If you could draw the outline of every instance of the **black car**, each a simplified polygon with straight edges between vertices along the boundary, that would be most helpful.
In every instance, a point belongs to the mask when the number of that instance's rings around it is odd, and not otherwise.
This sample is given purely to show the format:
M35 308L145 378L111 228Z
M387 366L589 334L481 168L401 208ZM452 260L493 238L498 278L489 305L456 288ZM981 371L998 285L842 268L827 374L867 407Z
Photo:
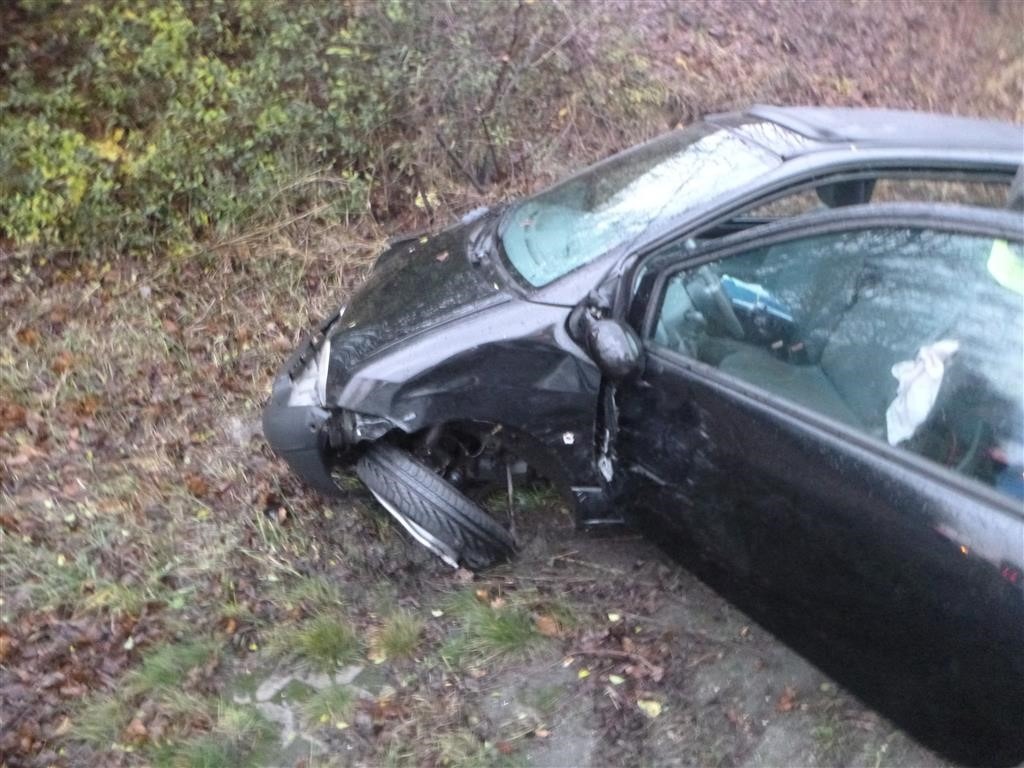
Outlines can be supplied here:
M769 626L804 627L789 637L838 639L827 656L870 636L877 654L852 657L870 678L898 658L904 672L919 672L928 697L939 680L950 680L974 715L933 726L960 742L985 740L996 763L1024 759L1024 230L1021 182L1024 132L1012 124L918 113L874 110L756 107L742 113L716 115L601 162L531 198L471 214L442 233L393 242L359 292L304 340L276 379L263 422L270 444L312 488L334 494L333 470L351 464L378 500L412 536L450 563L479 569L514 554L513 535L480 501L526 474L540 474L562 491L583 526L625 521L647 530Z

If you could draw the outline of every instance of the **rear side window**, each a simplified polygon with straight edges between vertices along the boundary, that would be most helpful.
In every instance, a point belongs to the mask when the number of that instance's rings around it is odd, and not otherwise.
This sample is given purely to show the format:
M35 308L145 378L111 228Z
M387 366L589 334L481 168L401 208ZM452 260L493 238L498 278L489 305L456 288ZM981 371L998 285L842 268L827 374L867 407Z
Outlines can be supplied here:
M762 390L971 477L1016 499L1024 499L1024 257L1021 244L987 237L916 228L872 228L802 238L730 256L702 267L677 273L666 282L651 341L698 360Z

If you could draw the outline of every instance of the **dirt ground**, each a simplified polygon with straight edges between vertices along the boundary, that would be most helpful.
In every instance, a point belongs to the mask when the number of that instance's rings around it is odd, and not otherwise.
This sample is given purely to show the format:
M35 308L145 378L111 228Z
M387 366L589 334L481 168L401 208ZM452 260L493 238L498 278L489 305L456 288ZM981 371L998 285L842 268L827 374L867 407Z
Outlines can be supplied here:
M597 535L574 532L563 505L542 490L520 489L517 501L525 550L516 562L484 574L454 573L405 542L351 477L345 499L329 503L304 489L268 451L258 422L274 371L308 325L356 287L388 234L431 223L412 210L401 220L345 226L296 223L259 231L186 258L106 259L0 251L0 764L7 766L480 766L489 765L939 766L945 762L847 693L642 539L625 531ZM664 125L752 101L914 107L1022 119L1024 6L1017 3L667 3L607 4L610 17L627 12L651 42L644 54L675 95ZM454 211L481 202L470 191ZM565 170L553 158L549 175Z

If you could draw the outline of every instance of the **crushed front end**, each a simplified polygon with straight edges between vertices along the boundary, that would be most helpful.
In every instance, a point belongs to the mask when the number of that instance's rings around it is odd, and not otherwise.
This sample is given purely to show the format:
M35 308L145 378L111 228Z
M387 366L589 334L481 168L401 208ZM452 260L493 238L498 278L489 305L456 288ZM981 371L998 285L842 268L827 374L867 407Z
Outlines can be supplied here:
M325 405L326 380L331 344L329 331L345 312L343 306L302 341L275 378L270 399L263 411L263 427L265 435L275 453L283 458L296 473L310 486L327 495L337 495L338 489L331 476L332 463L339 451L338 439L325 426L332 415Z

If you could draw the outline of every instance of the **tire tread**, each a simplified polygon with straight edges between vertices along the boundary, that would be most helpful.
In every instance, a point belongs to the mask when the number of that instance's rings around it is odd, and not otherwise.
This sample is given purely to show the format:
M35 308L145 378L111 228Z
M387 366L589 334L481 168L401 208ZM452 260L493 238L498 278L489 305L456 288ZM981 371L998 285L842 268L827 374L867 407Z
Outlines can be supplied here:
M511 557L516 550L512 535L478 505L420 461L398 447L382 443L370 448L358 462L356 472L366 486L387 500L413 521L452 548L462 563L474 569L483 568Z

